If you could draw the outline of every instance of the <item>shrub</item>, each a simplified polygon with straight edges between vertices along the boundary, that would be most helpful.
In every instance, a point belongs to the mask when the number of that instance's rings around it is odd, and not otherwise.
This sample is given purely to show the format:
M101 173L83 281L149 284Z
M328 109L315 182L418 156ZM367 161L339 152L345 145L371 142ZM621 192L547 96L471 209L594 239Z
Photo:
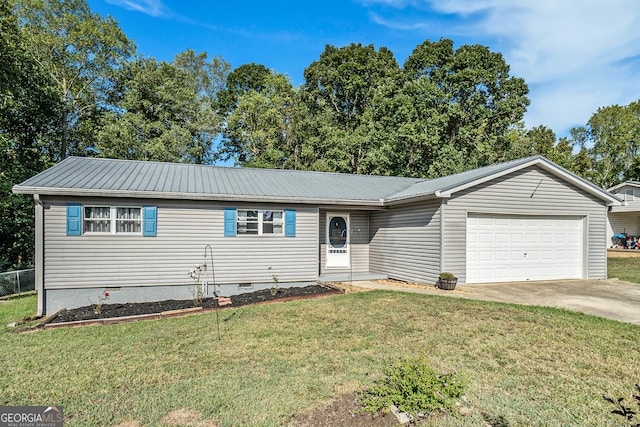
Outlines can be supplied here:
M358 402L363 406L364 410L375 413L388 410L392 404L400 410L416 416L440 410L454 413L457 399L463 396L468 381L460 378L455 369L436 369L430 366L428 359L424 356L416 358L400 358L384 369L382 377L374 382L372 386L361 391L358 396Z

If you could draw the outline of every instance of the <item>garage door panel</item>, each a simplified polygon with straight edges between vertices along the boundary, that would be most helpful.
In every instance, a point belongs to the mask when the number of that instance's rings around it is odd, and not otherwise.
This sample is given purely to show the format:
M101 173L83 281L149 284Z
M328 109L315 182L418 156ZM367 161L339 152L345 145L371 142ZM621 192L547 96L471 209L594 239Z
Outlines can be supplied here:
M501 245L505 245L509 243L509 233L499 232L495 235L494 241L496 244Z
M524 242L524 233L515 231L513 234L510 234L509 242L512 244L519 244Z
M543 280L577 278L582 278L583 242L582 217L554 217L538 216L534 217L498 215L477 215L469 214L467 224L467 282L475 283L503 281Z
M549 244L553 244L554 240L554 234L552 233L541 233L539 237L540 241L540 243L545 245Z
M541 251L540 252L540 258L538 258L542 261L549 262L553 262L554 258L555 260L554 251L552 250L543 250Z

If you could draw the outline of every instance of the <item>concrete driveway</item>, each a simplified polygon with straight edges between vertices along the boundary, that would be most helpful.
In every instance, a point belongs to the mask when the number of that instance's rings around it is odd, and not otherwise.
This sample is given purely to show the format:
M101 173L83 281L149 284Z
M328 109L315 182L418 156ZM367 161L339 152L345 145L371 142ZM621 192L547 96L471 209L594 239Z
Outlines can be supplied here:
M640 325L640 285L616 280L563 280L561 281L477 284L460 286L453 291L440 290L433 287L405 287L373 282L354 282L354 286L359 286L371 289L384 289L429 294L433 294L472 299L562 308L629 323Z

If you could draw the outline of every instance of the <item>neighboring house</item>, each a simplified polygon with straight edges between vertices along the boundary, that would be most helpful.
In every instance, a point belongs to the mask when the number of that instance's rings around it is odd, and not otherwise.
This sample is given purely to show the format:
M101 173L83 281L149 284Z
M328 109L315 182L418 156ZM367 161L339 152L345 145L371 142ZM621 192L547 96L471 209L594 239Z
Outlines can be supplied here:
M624 202L622 205L612 207L608 216L608 246L612 245L611 237L615 234L625 234L629 236L640 237L640 182L636 181L627 181L607 189Z
M275 274L281 286L325 280L383 277L434 284L442 270L455 273L460 284L486 282L607 277L606 248L607 208L620 203L617 198L538 155L432 180L284 170L254 169L72 157L12 188L15 193L35 195L36 282L39 314L96 303L100 295L108 289L111 303L191 297L194 282L187 275L197 262L211 264L208 254L204 259L206 244L212 247L216 282L225 296L270 286Z

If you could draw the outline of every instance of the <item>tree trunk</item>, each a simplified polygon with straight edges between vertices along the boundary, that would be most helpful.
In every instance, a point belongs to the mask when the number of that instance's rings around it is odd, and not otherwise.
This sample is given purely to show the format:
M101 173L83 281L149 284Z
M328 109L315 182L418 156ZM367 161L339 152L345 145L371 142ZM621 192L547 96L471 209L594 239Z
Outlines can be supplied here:
M64 160L66 157L68 145L68 117L67 106L63 107L62 118L62 137L60 155L60 160Z

